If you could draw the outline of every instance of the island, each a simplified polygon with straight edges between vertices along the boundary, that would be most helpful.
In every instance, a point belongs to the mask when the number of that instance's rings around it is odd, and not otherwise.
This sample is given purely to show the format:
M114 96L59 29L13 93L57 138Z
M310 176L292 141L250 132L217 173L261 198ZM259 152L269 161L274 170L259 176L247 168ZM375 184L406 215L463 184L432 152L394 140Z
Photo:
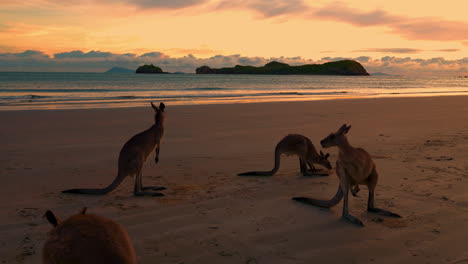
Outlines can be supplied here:
M285 63L274 61L268 63L261 67L248 66L236 65L235 67L214 69L207 66L203 66L196 69L196 74L260 74L283 75L355 75L368 76L369 74L363 66L359 62L352 60L341 60L341 61L322 63L324 64L310 64L295 66L291 66Z
M117 67L113 67L105 72L106 73L135 73L135 70L130 69L116 66Z
M148 65L146 64L137 68L136 73L141 73L158 74L164 74L168 72L163 72L162 69L152 64Z

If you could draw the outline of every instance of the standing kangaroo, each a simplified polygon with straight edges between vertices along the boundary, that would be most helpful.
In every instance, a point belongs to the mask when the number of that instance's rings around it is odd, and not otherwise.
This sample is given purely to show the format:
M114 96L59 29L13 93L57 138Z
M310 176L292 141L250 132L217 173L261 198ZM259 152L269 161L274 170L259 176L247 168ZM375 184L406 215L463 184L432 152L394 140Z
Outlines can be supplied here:
M164 190L164 187L142 187L142 168L149 155L155 150L156 154L155 161L157 164L159 160L160 142L164 132L165 110L165 105L161 102L158 109L151 101L151 105L155 112L155 124L148 129L134 136L124 144L119 154L118 167L118 172L117 176L111 184L104 188L98 189L71 189L63 191L63 193L94 194L105 194L114 190L122 181L126 177L136 175L134 190L134 195L139 196L147 195L158 196L164 196L164 194L156 192L149 192L144 190Z
M326 148L336 146L339 148L339 155L336 164L336 171L340 181L337 192L331 200L321 200L303 197L293 197L294 200L321 207L328 208L332 207L338 204L344 196L344 201L342 215L343 218L351 222L360 226L364 226L362 222L357 218L349 214L348 209L348 194L350 190L354 196L359 190L358 185L367 185L369 191L367 211L386 216L395 217L401 217L401 216L386 210L381 209L374 207L374 193L378 178L376 167L369 153L361 148L355 148L350 145L345 134L348 132L351 127L344 124L336 133L332 133L321 141L322 148Z
M50 210L46 212L45 216L52 225L53 229L49 231L43 248L42 259L42 264L70 263L83 264L136 264L136 258L135 251L128 235L124 228L119 224L109 219L92 214L86 214L86 207L80 213L72 216L62 222Z
M328 160L329 154L324 155L321 150L319 155L316 150L310 139L302 135L294 134L290 134L283 138L277 145L275 149L275 161L274 168L270 171L255 171L238 174L240 176L245 176L249 175L256 176L271 176L275 174L279 169L280 165L280 159L282 154L291 155L296 155L299 157L301 173L305 176L313 175L318 171L313 165L314 163L319 164L330 170L332 168L330 163ZM311 168L311 172L308 172L307 165ZM326 176L327 174L321 174Z

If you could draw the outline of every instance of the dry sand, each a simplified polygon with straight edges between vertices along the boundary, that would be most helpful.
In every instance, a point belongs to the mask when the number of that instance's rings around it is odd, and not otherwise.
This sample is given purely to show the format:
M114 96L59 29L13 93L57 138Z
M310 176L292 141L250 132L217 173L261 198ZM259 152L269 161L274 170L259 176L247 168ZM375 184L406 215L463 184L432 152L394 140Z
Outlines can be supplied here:
M129 177L115 192L102 196L61 194L61 190L77 187L94 187L107 185L115 176L119 150L129 137L149 127L154 119L152 108L0 112L0 170L1 176L0 209L0 263L40 263L41 251L49 224L41 217L48 208L64 218L87 205L89 211L114 219L125 227L133 240L140 263L449 263L468 263L468 96L451 97L360 99L305 102L191 106L167 106L166 134L163 139L159 164L155 164L151 155L143 171L143 185L166 185L165 197L132 197L133 179ZM366 226L361 229L340 219L342 204L329 211L293 202L290 198L299 195L331 199L338 183L334 172L328 177L300 177L298 158L284 157L280 170L274 177L240 177L235 175L243 171L272 169L273 151L277 142L288 133L305 134L319 149L319 141L344 123L353 125L347 137L352 145L362 147L372 154L380 175L376 199L377 206L402 214L403 219L390 219L366 213L367 191L364 186L358 196L350 200L351 213L360 218ZM334 164L337 154L337 148L327 149Z

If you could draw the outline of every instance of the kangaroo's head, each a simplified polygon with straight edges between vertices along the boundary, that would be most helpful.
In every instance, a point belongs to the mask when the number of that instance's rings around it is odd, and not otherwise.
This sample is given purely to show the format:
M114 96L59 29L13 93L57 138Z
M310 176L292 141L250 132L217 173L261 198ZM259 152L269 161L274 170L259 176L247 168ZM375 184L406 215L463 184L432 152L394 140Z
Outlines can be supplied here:
M322 147L325 148L336 146L340 145L346 142L346 138L345 134L348 133L348 132L351 127L346 125L347 124L343 124L336 133L331 133L331 134L325 138L320 142Z
M325 154L321 151L320 152L320 160L317 162L321 165L329 170L333 169L332 168L332 167L328 159L328 158L330 155L329 153Z
M155 112L155 124L163 124L165 119L165 104L162 102L160 103L159 108L154 105L152 101L151 104L151 105Z

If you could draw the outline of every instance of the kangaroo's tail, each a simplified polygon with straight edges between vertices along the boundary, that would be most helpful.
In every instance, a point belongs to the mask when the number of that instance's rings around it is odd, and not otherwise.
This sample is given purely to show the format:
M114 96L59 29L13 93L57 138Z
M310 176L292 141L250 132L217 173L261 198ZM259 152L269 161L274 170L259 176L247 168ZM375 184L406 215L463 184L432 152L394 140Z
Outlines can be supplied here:
M343 193L341 188L339 184L337 192L334 197L330 200L323 200L315 199L304 197L297 197L291 198L294 200L308 204L325 208L330 208L336 205L341 201L343 197Z
M96 189L70 189L62 191L62 193L67 193L86 194L95 194L97 195L102 194L106 194L112 191L121 183L124 178L119 174L114 180L111 184L104 188Z
M271 176L274 174L270 171L252 171L250 172L246 172L238 174L238 176Z
M240 176L271 176L275 174L278 170L280 166L280 159L281 153L279 149L278 144L275 149L274 160L274 168L270 171L254 171L237 174Z

